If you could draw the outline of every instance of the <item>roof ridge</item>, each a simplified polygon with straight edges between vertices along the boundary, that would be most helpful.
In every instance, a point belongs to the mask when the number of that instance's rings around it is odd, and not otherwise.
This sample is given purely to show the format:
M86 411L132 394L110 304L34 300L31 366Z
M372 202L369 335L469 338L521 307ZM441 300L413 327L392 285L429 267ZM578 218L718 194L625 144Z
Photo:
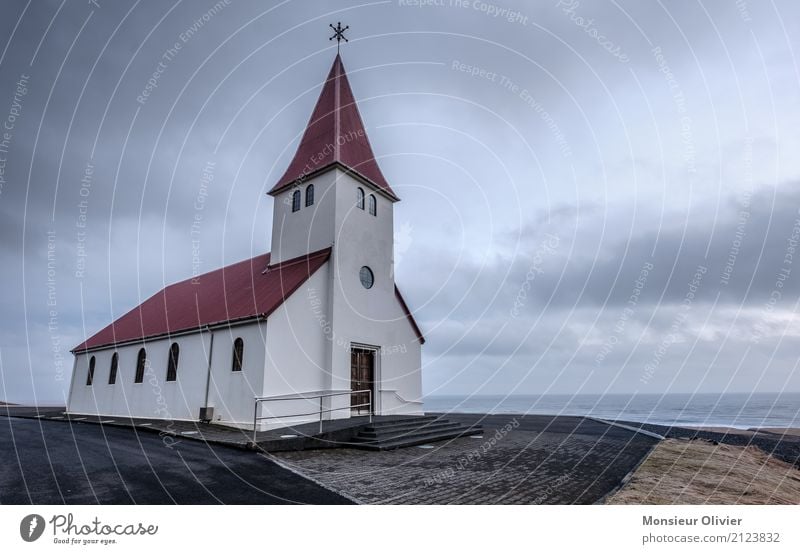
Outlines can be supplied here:
M340 56L338 52L334 61L334 66L336 69L336 74L334 77L334 138L335 160L340 160L340 149L341 149L338 138L341 136L341 112L340 89L340 81L342 64Z

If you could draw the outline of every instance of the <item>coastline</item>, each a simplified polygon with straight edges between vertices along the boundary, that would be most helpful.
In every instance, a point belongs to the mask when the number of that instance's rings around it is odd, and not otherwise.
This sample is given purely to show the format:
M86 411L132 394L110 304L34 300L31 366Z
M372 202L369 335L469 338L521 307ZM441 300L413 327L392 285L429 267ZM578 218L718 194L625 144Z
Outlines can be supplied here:
M800 392L769 392L765 393L665 393L555 394L473 395L426 395L424 399L426 411L448 413L460 413L504 415L547 415L587 417L616 421L632 421L647 425L676 426L691 428L727 428L744 430L755 429L800 428Z

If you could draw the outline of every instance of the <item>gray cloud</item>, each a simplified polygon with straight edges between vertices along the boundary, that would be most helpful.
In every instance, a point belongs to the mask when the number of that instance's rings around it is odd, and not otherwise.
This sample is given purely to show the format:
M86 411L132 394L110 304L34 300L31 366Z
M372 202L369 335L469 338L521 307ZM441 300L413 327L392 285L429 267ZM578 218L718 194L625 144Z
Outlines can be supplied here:
M11 109L19 77L31 76L12 135L0 198L0 273L4 287L0 341L4 395L11 400L61 400L64 390L57 350L72 346L165 285L192 273L190 226L207 164L214 165L202 214L203 271L268 250L272 202L264 194L289 161L333 56L326 25L341 19L353 29L342 53L373 145L385 173L403 200L396 206L396 224L403 237L396 278L427 332L425 386L428 392L576 391L632 390L664 337L678 336L647 387L678 390L735 388L769 390L800 387L794 368L797 275L784 281L780 300L768 309L800 203L797 124L799 88L793 58L800 32L795 4L678 6L643 3L497 2L521 13L513 22L474 8L404 6L402 2L361 5L354 2L252 3L231 1L184 42L181 37L216 1L169 4L145 0L136 6L70 2L32 4L10 36L27 3L13 0L0 7L0 75L0 124ZM709 269L677 334L670 330L699 264ZM654 264L632 314L620 332L619 320L643 267ZM137 100L174 42L180 42L144 103ZM721 282L745 210L748 214L729 279ZM619 342L599 365L596 353L612 335ZM90 187L81 186L89 162L93 170ZM548 235L557 237L557 248L542 249Z

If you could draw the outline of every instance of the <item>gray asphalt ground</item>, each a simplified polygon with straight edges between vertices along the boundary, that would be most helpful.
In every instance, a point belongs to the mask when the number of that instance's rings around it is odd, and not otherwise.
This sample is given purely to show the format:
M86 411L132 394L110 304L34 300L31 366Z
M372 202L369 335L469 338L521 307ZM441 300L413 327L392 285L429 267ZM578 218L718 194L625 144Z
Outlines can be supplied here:
M226 446L214 445L125 428L83 423L0 417L0 503L5 504L333 504L351 503L347 499L287 470L257 454Z
M353 500L360 503L485 504L583 504L599 502L622 483L623 478L641 462L659 440L651 436L598 421L576 417L448 414L448 418L470 425L480 423L485 431L479 435L386 452L370 452L345 448L261 454L241 449L239 431L232 434L229 444L206 443L200 430L181 431L192 435L165 435L152 428L116 420L111 425L65 419L60 409L50 409L42 418L0 417L0 503L111 503L193 504L224 503L236 504L299 503L330 504ZM221 430L214 435L216 440L223 439Z

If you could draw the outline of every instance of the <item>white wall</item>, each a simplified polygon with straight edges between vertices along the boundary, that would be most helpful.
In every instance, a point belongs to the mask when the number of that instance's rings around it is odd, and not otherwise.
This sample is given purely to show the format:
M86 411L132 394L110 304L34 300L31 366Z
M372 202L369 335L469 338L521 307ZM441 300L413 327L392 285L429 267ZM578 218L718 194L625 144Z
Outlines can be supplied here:
M215 408L214 422L245 427L252 427L254 404L254 397L263 395L264 373L266 354L266 339L270 322L265 321L215 330L212 360L212 377L209 395L209 405ZM241 337L244 342L242 368L241 372L232 372L233 346L235 339Z
M305 323L310 307L306 286L283 305L297 321L287 321L287 311L271 317L267 348L269 363L276 373L267 375L267 395L316 390L350 390L350 349L354 343L376 347L379 351L376 361L376 378L378 382L377 409L379 413L421 413L421 347L394 293L393 255L394 237L392 201L338 169L333 169L311 180L315 185L315 205L306 209L304 203L298 212L291 212L292 187L275 197L272 242L272 262L288 259L333 245L332 257L326 272L332 277L328 284L314 285L327 321L333 323L330 329L321 329L317 319ZM359 271L363 265L370 267L375 277L375 285L369 291L360 284ZM325 407L349 407L350 398L344 395ZM356 208L357 190L360 186L365 192L365 209ZM369 215L369 194L377 199L377 216ZM349 417L347 410L335 411L332 417ZM306 336L304 345L298 344L298 337ZM320 343L326 353L320 358Z
M67 410L72 413L178 420L198 420L200 409L205 403L210 332L203 332L146 342L147 362L143 383L134 383L136 364L140 343L118 347L119 361L116 384L108 384L111 359L114 349L109 348L87 353L78 354ZM211 386L209 390L209 404L216 408L215 421L228 424L247 424L252 421L254 395L260 395L262 389L265 357L264 340L266 324L261 322L214 330L214 344ZM179 343L180 351L176 381L166 382L168 351L173 342ZM245 342L242 372L231 372L233 340L240 335ZM90 356L97 357L93 385L85 385Z
M334 334L330 356L331 378L330 389L350 388L350 347L352 343L374 346L381 350L376 362L376 377L380 389L388 392L380 393L376 399L378 413L418 413L422 412L421 397L421 349L412 328L395 296L393 266L393 203L343 172L336 170L336 235L332 258L334 274L331 305ZM369 215L367 200L364 211L356 207L357 190L360 186L368 196L372 193L377 197L377 216ZM375 277L372 289L365 289L358 278L361 266L369 266Z
M274 197L271 260L271 264L290 259L331 246L334 234L335 194L334 184L335 172L331 171L322 174L316 178L296 187L290 187ZM315 187L315 203L311 206L305 207L305 194L307 185L313 183ZM301 190L301 210L292 213L292 195L295 190Z
M326 331L328 327L329 263L325 264L285 301L283 305L270 315L267 333L267 356L264 389L264 396L274 396L327 390L328 372ZM319 410L319 401L285 400L264 403L262 415L287 415ZM279 418L264 420L265 427L278 427L296 422L317 419L313 416L304 418Z

